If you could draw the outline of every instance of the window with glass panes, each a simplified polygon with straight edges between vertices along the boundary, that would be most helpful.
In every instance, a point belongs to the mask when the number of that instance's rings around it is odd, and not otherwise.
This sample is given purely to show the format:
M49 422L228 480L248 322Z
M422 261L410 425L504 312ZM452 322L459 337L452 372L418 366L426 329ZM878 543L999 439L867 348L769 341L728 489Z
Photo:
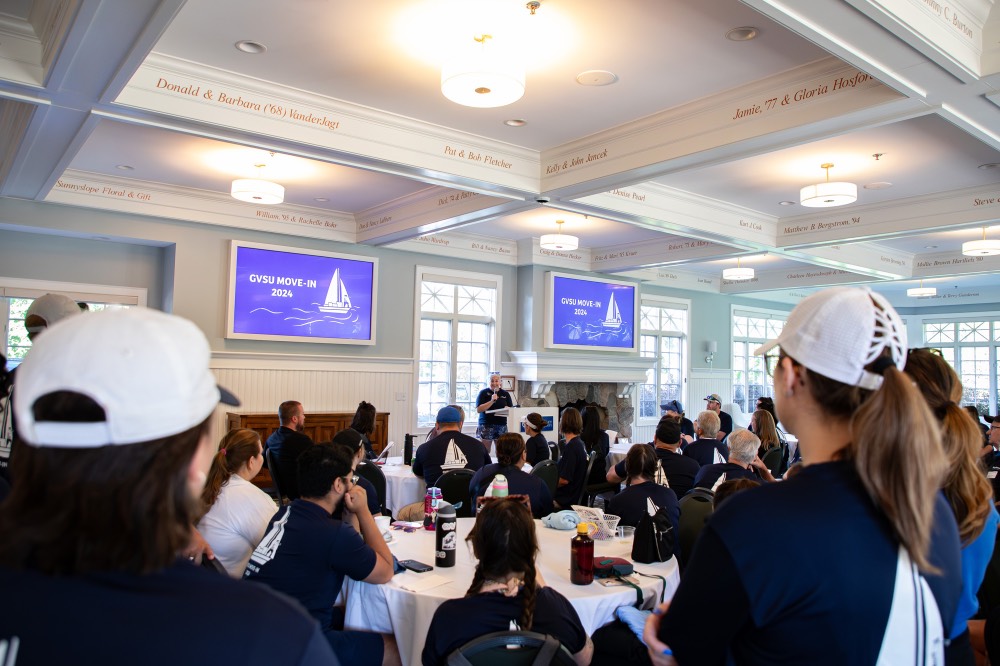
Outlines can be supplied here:
M783 313L775 313L735 310L732 317L732 372L733 378L732 393L732 401L740 406L743 412L750 413L754 411L758 397L773 395L773 381L767 374L764 356L754 356L754 351L765 342L778 336L784 326L787 315ZM776 348L771 354L778 353Z
M480 390L486 387L494 361L493 344L496 320L497 286L440 279L426 278L421 281L420 294L420 323L419 330L417 415L419 426L433 425L438 409L449 404L459 404L465 409L467 421L473 420L476 398Z
M654 366L646 372L646 381L638 387L638 419L659 419L660 405L669 400L677 399L684 403L684 393L688 315L687 309L673 305L663 306L643 303L640 308L640 330L639 349L642 356L656 359Z
M4 316L4 343L2 351L7 360L7 369L13 369L21 362L30 349L31 345L24 322L27 311L34 299L29 297L0 297L0 307ZM131 305L116 303L81 301L87 303L88 311L97 311L107 309L125 309Z
M962 383L963 389L962 405L974 405L981 414L995 414L997 406L996 396L1000 373L1000 322L991 319L956 321L928 321L923 324L924 345L940 350L943 356L955 369Z

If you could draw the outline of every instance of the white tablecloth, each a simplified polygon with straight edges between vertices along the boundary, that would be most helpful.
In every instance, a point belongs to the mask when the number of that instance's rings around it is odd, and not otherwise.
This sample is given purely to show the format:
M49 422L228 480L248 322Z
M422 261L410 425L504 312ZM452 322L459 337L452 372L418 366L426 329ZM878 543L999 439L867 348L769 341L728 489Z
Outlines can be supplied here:
M390 457L382 468L383 473L386 478L386 499L385 504L394 517L401 508L415 502L423 501L426 488L423 478L414 475L411 466L402 464L402 457Z
M615 444L610 447L608 458L608 469L609 469L625 458L628 451L631 448L632 444Z
M434 568L432 573L420 574L409 571L396 575L390 583L380 586L346 579L346 627L395 634L404 664L420 664L420 657L434 612L445 600L463 597L472 580L475 562L464 540L475 520L471 518L460 518L458 522L459 543L455 568ZM549 529L535 520L540 548L537 564L545 583L562 593L575 608L588 635L613 619L616 607L635 604L637 594L632 587L605 587L597 581L587 586L572 585L569 580L570 542L575 532ZM411 533L394 530L390 549L398 559L414 559L434 565L435 532L419 529ZM670 599L679 583L679 574L675 558L665 563L653 565L637 564L636 569L642 572L666 577L665 599ZM408 592L399 586L404 579L432 575L444 576L449 582L419 593ZM595 541L595 554L630 558L631 540ZM658 603L663 584L659 579L638 577L644 592L645 608Z

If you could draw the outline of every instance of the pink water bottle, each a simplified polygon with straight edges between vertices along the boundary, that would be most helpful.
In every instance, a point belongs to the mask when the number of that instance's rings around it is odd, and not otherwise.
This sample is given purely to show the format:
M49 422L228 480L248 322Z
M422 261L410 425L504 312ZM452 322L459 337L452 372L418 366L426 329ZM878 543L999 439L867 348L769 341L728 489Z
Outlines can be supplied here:
M437 487L428 487L425 494L424 507L424 528L429 531L434 531L436 528L436 521L438 506L442 498L441 489Z

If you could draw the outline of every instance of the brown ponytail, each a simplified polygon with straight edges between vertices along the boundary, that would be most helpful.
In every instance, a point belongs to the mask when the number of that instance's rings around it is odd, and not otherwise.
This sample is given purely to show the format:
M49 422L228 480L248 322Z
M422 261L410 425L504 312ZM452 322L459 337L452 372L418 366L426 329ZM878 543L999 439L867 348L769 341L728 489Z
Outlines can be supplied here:
M235 429L226 433L220 443L218 452L214 456L202 495L203 514L208 512L217 500L223 486L232 475L244 467L248 461L262 452L259 434L249 429Z
M512 576L519 576L522 580L522 613L519 627L526 632L532 627L538 588L535 560L539 548L532 515L524 503L515 498L503 498L485 504L476 519L475 524L466 539L472 544L473 552L478 561L472 583L465 596L472 596L480 592L487 580L505 580Z
M968 413L957 404L963 393L961 382L956 372L940 355L929 349L914 349L908 354L905 372L915 381L928 405L940 421L942 444L948 466L943 486L943 491L955 515L961 541L966 544L981 533L990 511L992 487L979 468L978 455L982 442L981 431Z

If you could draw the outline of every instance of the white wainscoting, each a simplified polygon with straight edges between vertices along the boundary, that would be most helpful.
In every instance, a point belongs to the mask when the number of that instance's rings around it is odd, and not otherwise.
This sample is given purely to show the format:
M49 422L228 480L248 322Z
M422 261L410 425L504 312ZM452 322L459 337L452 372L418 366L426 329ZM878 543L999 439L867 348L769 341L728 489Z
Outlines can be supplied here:
M406 432L416 432L413 425L414 403L414 363L412 359L390 358L334 357L316 355L244 354L233 352L215 352L210 364L219 384L239 397L242 404L237 408L221 406L213 417L212 436L216 442L225 431L225 412L277 412L278 405L285 400L297 400L303 404L308 418L308 412L354 412L360 401L366 400L374 405L379 412L389 412L388 440L395 442L400 451ZM397 401L397 395L405 398Z
M728 369L712 369L699 368L691 370L689 377L689 404L685 406L685 415L693 421L697 418L697 414L704 410L706 403L703 398L714 393L719 395L724 406L732 401L732 372Z

